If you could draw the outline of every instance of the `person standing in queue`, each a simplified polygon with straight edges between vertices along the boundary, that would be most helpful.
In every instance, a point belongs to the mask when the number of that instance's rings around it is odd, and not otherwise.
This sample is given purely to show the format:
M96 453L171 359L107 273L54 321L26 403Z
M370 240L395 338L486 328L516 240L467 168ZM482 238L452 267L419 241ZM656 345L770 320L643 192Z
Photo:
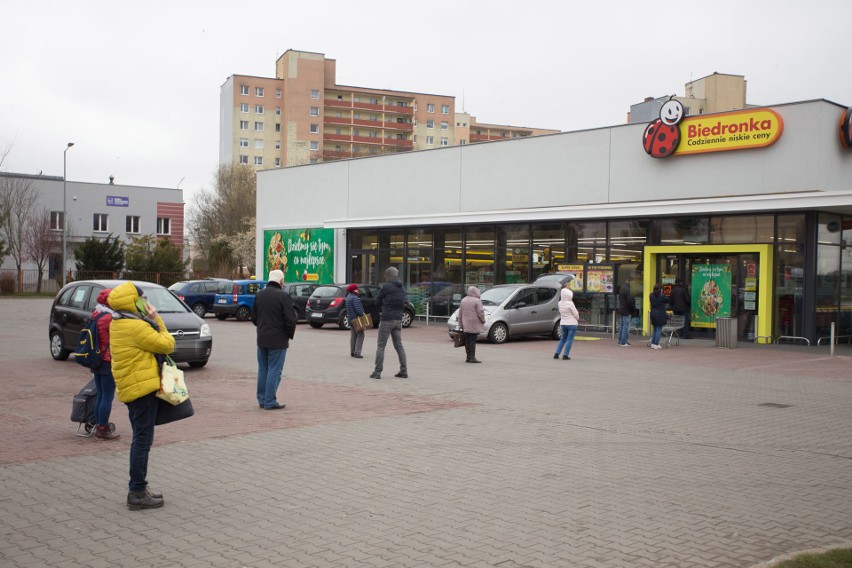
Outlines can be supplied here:
M350 356L359 359L364 358L361 353L364 340L366 333L366 328L361 328L359 332L355 330L354 320L365 314L363 304L360 298L360 292L357 284L352 283L347 286L347 295L345 299L345 305L350 331Z
M650 320L652 327L652 334L650 347L653 349L662 349L659 344L662 332L662 327L667 323L667 306L670 300L666 295L662 293L662 285L658 283L654 285L653 292L649 295L650 315Z
M97 304L91 316L93 320L97 318L96 322L100 346L102 354L102 361L99 367L92 369L96 387L96 395L94 412L96 425L94 437L96 441L106 441L119 439L120 435L112 430L109 420L116 387L111 368L111 359L109 345L109 328L115 313L107 304L107 299L112 289L107 288L100 291L97 297Z
M274 270L269 273L269 280L266 287L257 293L252 309L251 320L256 327L258 371L257 386L257 401L260 408L267 410L283 409L286 405L278 402L277 393L290 340L294 338L296 323L290 294L283 290L284 273L280 270Z
M381 374L383 369L384 353L388 338L392 339L393 345L399 359L400 369L394 377L403 378L408 378L407 367L407 359L401 337L403 312L406 300L405 290L399 279L399 270L394 267L389 267L384 274L386 282L382 287L376 299L377 308L380 309L380 319L377 342L377 347L374 372L369 377L375 379L381 379Z
M560 322L561 336L553 358L558 360L561 352L563 360L570 360L570 352L579 323L579 313L573 301L573 292L569 286L569 282L565 282L560 292L560 300L558 303L558 307L560 315Z
M461 300L458 319L461 332L464 332L465 345L465 349L467 356L466 363L482 363L476 357L476 343L478 335L484 331L484 325L486 320L484 308L482 303L480 290L475 286L470 286L465 297Z
M624 282L619 289L618 297L619 301L618 311L620 318L620 331L618 343L619 346L630 346L628 341L630 324L633 316L636 310L636 306L635 299L632 295L629 282Z

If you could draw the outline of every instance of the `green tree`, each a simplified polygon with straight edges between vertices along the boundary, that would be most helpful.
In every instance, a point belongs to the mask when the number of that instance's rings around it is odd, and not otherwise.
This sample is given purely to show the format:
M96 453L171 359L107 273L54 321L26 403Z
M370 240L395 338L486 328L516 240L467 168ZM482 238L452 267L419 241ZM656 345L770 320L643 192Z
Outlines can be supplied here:
M175 245L167 238L156 239L153 235L145 235L131 238L131 242L127 245L125 254L126 268L128 272L144 273L139 277L149 279L153 277L153 273L160 273L160 284L167 286L181 279L188 263L183 261L183 252L181 248Z
M211 241L207 255L208 265L211 272L214 276L223 277L231 277L234 264L235 264L233 250L227 237L219 237Z
M117 236L113 237L111 233L104 239L89 237L77 246L74 251L75 264L78 272L92 272L101 271L120 272L125 265L125 249L124 244Z

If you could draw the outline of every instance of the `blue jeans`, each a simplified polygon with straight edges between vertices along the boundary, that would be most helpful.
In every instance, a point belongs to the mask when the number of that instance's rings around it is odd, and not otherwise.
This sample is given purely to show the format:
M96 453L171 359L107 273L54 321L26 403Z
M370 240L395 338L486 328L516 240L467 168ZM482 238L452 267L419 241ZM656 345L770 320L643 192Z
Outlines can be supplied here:
M108 425L111 412L111 408L114 397L115 389L115 383L111 372L101 373L95 372L93 375L96 387L96 395L94 411L96 425L104 426Z
M632 320L632 316L628 315L620 315L620 334L618 343L621 345L628 343L629 334L629 330L630 324Z
M257 347L258 370L257 389L257 399L259 406L266 408L275 407L277 403L277 390L280 383L282 371L286 356L287 349L274 349L261 347Z
M561 337L556 349L556 355L558 355L562 352L564 346L564 356L568 356L570 352L577 329L578 325L561 325Z
M662 325L653 325L652 330L651 343L654 345L659 345L660 340L662 331Z
M156 396L156 391L130 402L126 403L133 434L130 452L130 475L129 490L135 492L142 492L146 490L147 484L147 470L149 453L154 439L155 422L159 400Z
M384 353L388 338L391 338L394 348L398 355L400 367L400 372L407 373L407 359L401 338L402 325L401 320L381 320L378 329L377 347L374 372L381 373L383 369Z

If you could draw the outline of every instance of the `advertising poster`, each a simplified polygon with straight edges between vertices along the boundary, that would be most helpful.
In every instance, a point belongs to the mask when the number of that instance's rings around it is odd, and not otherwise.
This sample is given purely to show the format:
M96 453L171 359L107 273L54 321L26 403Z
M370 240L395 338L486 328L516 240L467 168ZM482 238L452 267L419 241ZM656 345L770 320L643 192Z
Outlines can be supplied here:
M284 272L286 282L306 281L321 284L333 284L334 244L334 229L307 228L305 229L284 229L264 231L264 264L263 279L267 280L270 271L278 269Z
M570 282L569 287L573 292L583 292L584 276L584 264L559 264L557 268L559 272L565 272L574 274L575 279Z
M731 288L732 280L731 265L727 264L692 265L692 302L691 325L695 327L716 328L715 320L718 317L731 317Z
M586 272L586 291L592 293L613 293L614 271L613 266L588 266Z

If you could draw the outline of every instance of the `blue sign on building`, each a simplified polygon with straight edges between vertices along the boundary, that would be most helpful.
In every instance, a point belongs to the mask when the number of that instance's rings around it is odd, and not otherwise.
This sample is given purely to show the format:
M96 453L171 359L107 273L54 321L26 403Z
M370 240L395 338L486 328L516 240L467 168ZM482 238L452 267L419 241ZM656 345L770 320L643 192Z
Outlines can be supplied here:
M115 196L106 196L106 206L123 207L129 207L129 197Z

